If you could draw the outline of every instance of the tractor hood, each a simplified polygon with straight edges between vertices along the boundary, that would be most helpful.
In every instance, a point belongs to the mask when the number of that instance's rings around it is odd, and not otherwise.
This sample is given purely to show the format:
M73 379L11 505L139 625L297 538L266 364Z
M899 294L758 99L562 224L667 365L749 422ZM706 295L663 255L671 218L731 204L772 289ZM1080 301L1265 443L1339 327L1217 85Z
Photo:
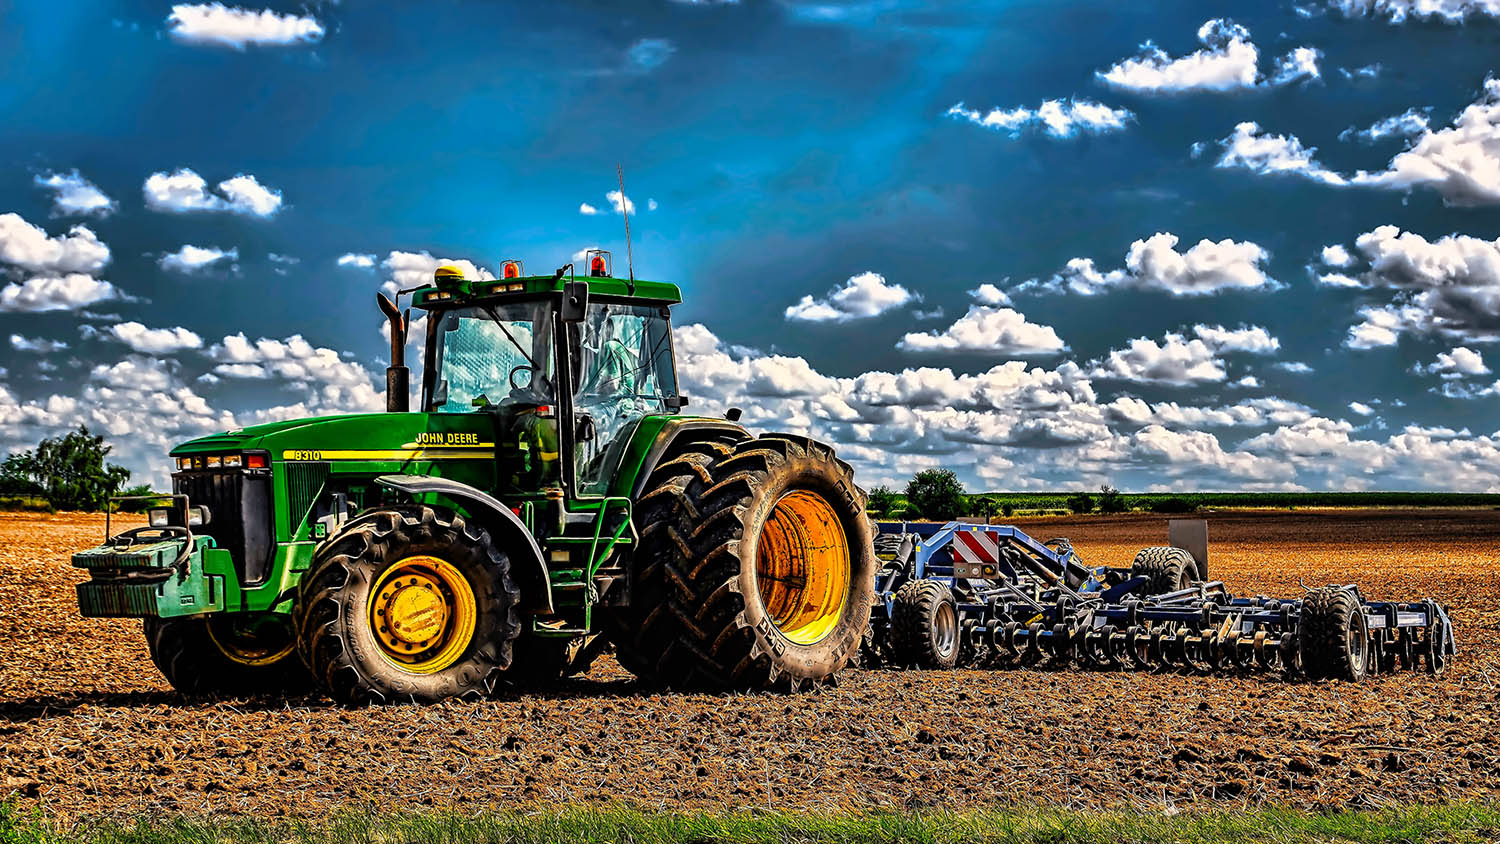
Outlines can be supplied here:
M233 451L269 451L272 461L343 460L404 460L412 458L462 457L472 459L493 454L495 439L495 418L489 413L370 413L316 417L268 423L199 438L179 445L170 452L173 457Z
M197 438L178 445L169 454L176 456L235 450L251 450L272 448L278 445L298 445L299 432L333 433L334 429L351 430L365 430L367 425L377 426L392 419L394 415L382 413L348 414L305 418L265 423Z

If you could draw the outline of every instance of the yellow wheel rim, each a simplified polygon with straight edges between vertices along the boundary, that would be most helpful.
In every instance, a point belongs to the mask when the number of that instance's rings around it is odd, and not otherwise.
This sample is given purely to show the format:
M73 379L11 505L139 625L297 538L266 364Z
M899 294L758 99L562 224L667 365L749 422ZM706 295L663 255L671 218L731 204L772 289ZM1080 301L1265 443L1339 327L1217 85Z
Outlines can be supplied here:
M465 652L474 636L477 614L474 591L468 580L452 565L436 557L420 555L402 559L384 571L371 590L368 602L368 618L383 657L401 669L416 674L432 674L450 666Z
M272 664L290 655L295 648L295 639L291 634L290 626L284 617L272 618L240 614L212 616L205 626L209 639L222 654L233 662L252 667Z
M798 489L781 497L760 532L756 565L757 590L765 611L781 634L794 643L808 645L825 639L841 619L849 596L851 559L846 534L832 506L819 494Z

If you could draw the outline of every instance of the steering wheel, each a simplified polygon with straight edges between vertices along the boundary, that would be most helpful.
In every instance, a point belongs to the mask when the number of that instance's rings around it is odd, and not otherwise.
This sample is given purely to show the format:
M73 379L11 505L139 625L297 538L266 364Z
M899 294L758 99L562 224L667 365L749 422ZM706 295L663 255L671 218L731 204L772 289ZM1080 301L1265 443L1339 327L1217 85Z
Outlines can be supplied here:
M523 364L515 367L509 372L508 380L513 393L529 390L534 374L534 368L529 365ZM517 377L524 372L526 376L524 384L517 384Z
M499 404L510 406L537 406L551 404L551 400L543 389L538 389L536 370L532 365L522 364L513 368L509 373L508 380L511 389L510 394Z

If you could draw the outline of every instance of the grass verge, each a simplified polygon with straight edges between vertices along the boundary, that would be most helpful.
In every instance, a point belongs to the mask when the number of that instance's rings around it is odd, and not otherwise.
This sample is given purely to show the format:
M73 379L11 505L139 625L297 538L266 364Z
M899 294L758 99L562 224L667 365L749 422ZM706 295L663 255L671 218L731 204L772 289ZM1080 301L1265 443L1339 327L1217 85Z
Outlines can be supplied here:
M750 811L732 812L670 812L621 807L577 807L530 811L516 810L470 814L443 812L358 813L349 810L319 821L191 818L141 818L132 822L94 821L64 827L36 810L26 811L0 803L0 844L56 844L67 841L94 844L350 844L437 844L619 842L626 844L751 844L755 842L993 842L999 844L1067 844L1091 842L1202 844L1291 844L1295 842L1491 842L1500 838L1500 804L1456 803L1443 805L1319 813L1277 808L1166 813L1135 811L1088 812L1054 808L892 812L858 814Z

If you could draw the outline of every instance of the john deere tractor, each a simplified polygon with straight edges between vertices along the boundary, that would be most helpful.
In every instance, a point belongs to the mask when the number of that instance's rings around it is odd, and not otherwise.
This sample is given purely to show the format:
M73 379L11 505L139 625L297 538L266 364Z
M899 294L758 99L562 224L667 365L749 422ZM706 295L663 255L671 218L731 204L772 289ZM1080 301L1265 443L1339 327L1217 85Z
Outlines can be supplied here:
M829 446L791 433L753 435L731 418L686 415L674 368L669 309L682 298L674 284L613 278L604 252L586 256L591 273L575 277L571 264L549 275L527 276L518 261L505 263L501 279L468 279L452 267L439 268L431 284L377 300L392 328L386 412L276 422L199 438L175 447L171 505L152 509L148 526L129 530L72 559L92 574L77 590L84 616L141 616L151 656L173 687L188 693L243 694L320 688L339 703L429 702L556 680L612 644L620 663L651 685L679 688L748 689L808 686L828 679L857 653L872 602L875 561L863 493ZM411 314L396 305L406 292L427 318L418 410L412 411L404 353Z

